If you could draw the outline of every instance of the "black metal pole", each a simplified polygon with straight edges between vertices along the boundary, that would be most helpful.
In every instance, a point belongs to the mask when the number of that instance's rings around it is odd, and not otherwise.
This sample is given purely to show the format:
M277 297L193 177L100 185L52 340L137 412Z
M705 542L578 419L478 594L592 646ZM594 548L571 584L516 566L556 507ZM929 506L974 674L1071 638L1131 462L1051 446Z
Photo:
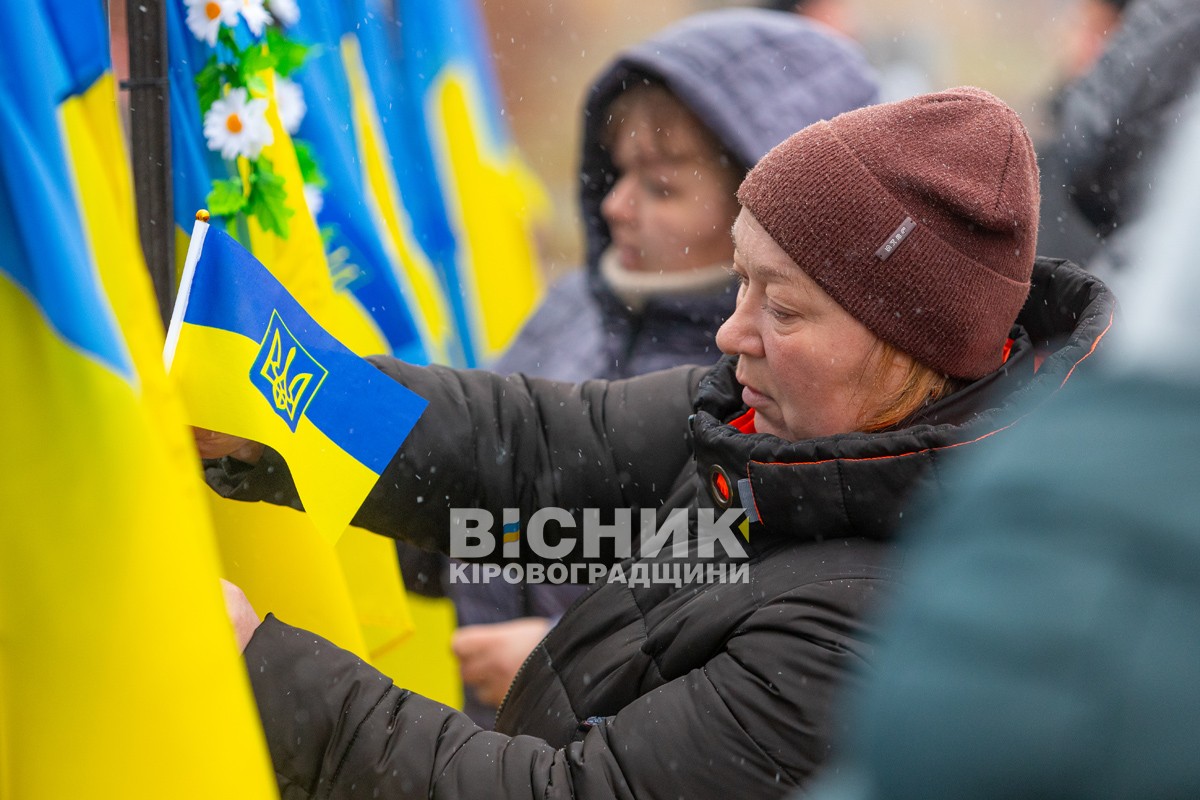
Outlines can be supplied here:
M129 51L129 78L121 85L129 91L130 123L130 145L141 242L164 324L169 320L175 292L175 242L172 197L169 120L168 61L166 34L166 11L163 0L126 0L125 8Z

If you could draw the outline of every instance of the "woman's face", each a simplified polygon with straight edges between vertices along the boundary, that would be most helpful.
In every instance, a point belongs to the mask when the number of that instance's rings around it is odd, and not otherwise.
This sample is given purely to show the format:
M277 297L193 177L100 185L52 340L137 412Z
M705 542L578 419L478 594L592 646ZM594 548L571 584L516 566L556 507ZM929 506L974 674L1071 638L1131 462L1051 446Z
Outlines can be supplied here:
M610 150L618 178L601 204L601 213L609 227L619 263L627 270L672 272L729 263L732 253L727 229L738 211L735 194L738 177L736 169L722 160L715 145L696 119L665 91L658 92L661 102L647 102L645 93L625 105L616 124Z
M897 355L890 364L880 366L877 346L883 342L833 300L769 236L749 211L742 209L734 225L734 270L741 283L735 312L719 330L715 341L724 353L738 355L737 380L743 385L743 401L755 411L755 430L793 441L857 430L867 417L882 407L887 396L898 389L908 365L903 355Z

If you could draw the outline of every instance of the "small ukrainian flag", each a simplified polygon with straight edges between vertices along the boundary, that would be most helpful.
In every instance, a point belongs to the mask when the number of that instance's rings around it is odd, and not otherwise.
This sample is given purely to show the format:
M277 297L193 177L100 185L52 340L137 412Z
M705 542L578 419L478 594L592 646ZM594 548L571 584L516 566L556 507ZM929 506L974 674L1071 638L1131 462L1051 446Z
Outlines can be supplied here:
M287 462L308 515L326 538L337 540L426 407L426 402L330 336L255 257L223 231L208 226L206 212L198 213L164 354L169 370L181 388L191 424L259 441L277 450Z

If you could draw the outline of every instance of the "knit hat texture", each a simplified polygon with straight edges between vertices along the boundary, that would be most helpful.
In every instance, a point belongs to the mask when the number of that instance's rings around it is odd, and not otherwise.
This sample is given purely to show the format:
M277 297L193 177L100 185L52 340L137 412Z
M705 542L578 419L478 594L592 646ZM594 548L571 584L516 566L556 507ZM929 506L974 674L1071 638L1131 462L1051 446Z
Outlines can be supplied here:
M1036 158L1030 138L1018 115L995 96L974 87L963 87L851 111L803 129L774 148L747 174L737 197L778 245L841 306L878 336L928 366L955 377L976 379L999 367L1008 333L1026 298L1035 254L1039 196Z

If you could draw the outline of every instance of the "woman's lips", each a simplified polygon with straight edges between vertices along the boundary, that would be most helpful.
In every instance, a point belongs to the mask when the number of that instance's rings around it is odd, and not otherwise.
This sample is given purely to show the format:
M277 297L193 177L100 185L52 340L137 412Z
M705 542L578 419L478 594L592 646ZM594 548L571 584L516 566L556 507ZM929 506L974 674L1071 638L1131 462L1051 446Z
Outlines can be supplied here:
M640 250L636 246L625 244L617 244L616 251L618 260L625 269L634 269L638 266L640 258Z
M764 405L769 402L770 398L750 385L743 385L742 398L745 405L752 408L760 408Z

